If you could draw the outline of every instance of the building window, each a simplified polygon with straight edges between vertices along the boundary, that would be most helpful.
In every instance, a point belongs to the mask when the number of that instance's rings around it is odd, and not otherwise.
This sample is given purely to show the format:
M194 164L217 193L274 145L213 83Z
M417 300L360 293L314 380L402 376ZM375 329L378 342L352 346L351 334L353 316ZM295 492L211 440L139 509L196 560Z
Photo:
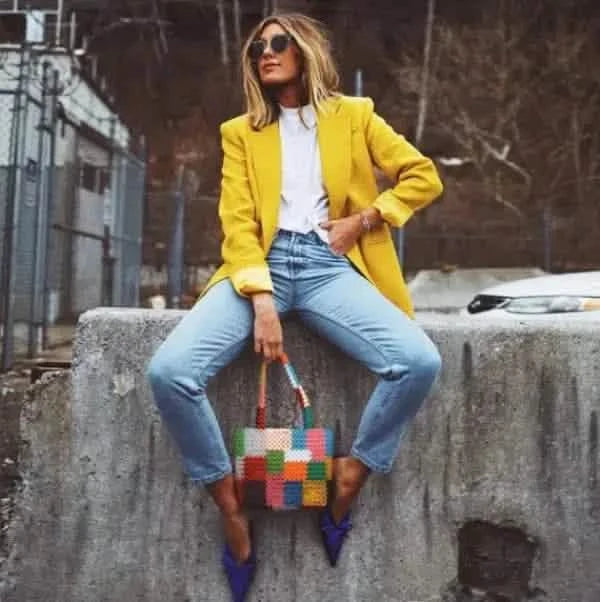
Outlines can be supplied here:
M25 14L13 13L4 13L0 15L0 43L9 43L13 44L25 41L26 21Z
M99 191L102 195L108 187L110 189L110 173L107 169L103 168L99 170L100 180Z
M99 180L98 173L99 175L99 168L91 164L86 162L82 162L81 170L80 175L80 186L84 189L95 193L99 192L98 188Z

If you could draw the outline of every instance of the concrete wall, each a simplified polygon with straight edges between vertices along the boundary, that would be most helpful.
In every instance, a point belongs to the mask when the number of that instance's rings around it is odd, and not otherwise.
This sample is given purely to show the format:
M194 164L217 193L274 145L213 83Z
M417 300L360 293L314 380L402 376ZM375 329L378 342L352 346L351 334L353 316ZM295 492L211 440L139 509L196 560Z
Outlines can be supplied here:
M597 602L600 598L600 489L598 478L598 413L600 409L600 323L572 323L561 317L535 326L470 323L467 318L428 315L421 321L440 348L445 366L434 392L416 420L391 476L371 478L355 509L355 525L337 570L329 568L322 550L313 513L256 514L256 543L261 563L251 601L395 601L540 600L559 602ZM31 397L22 419L23 451L20 466L24 484L10 535L14 550L3 576L6 602L182 601L224 601L229 599L219 565L221 537L217 514L205 493L186 482L174 448L155 411L144 376L144 367L152 352L181 316L179 312L113 309L87 312L80 320L72 376L52 380ZM287 349L316 406L320 422L340 428L342 447L348 447L373 380L366 372L292 322L285 327ZM252 422L257 363L248 354L217 377L210 390L227 439L234 424ZM273 407L273 423L291 420L292 404ZM273 377L273 397L286 390L283 379Z

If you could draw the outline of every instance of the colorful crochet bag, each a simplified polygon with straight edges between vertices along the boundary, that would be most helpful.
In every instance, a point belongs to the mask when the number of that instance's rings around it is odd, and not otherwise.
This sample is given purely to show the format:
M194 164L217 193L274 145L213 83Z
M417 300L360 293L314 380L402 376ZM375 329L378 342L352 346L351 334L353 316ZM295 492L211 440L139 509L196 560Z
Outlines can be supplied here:
M313 427L313 411L308 398L287 357L284 353L280 359L294 391L302 412L303 428L266 428L266 408L267 364L262 362L260 370L258 405L256 415L256 427L237 428L234 433L234 451L236 488L241 503L248 507L265 507L279 510L306 507L323 507L327 505L328 485L332 478L333 466L334 438L332 429Z

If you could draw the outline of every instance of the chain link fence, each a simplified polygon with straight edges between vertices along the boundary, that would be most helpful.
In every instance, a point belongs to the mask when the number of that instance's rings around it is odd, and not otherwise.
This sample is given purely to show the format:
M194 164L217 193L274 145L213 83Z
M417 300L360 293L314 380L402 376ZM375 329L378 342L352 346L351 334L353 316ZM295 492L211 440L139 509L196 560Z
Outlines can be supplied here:
M32 76L30 58L22 48L17 76L3 79L5 89L0 89L0 243L0 319L1 369L8 369L18 357L34 357L40 350L64 341L64 333L70 336L79 313L100 305L138 306L139 302L143 205L145 186L145 162L116 143L97 134L91 127L71 119L61 108L57 71L44 64L43 73Z

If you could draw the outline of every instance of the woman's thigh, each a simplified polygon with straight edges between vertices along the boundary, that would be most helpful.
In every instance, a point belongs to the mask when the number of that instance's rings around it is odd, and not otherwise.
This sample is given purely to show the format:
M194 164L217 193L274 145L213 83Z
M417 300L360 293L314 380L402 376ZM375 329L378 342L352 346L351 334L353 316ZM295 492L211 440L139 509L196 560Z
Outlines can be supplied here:
M396 379L407 371L422 370L437 373L440 362L438 351L420 326L386 298L368 281L349 265L347 270L333 272L331 278L321 279L319 287L309 287L304 293L297 291L297 303L295 308L304 322L314 330L372 371L386 378Z

